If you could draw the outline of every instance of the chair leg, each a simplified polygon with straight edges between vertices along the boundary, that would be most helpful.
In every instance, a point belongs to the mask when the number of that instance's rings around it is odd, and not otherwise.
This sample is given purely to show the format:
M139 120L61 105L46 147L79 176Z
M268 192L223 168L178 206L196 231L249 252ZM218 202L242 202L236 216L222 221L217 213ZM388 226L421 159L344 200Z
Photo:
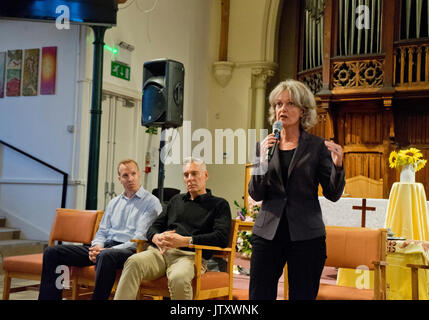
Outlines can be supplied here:
M288 295L289 291L288 276L287 262L284 267L284 274L283 272L284 278L284 300L288 300L289 299Z
M4 281L3 296L3 300L9 300L10 291L11 283L11 278L9 276L7 270L4 275Z
M72 300L77 300L79 292L79 289L78 280L79 279L76 278L72 279Z
M419 300L419 285L418 272L418 268L411 267L411 273L412 291L412 300Z
M388 294L386 279L386 266L380 266L380 273L381 277L380 281L381 289L381 300L387 300L387 292Z

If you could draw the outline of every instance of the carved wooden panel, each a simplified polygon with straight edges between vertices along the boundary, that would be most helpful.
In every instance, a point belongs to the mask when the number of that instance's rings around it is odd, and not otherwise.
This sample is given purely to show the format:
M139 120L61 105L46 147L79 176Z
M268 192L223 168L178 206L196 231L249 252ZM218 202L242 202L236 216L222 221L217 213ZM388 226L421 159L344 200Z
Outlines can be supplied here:
M331 137L331 131L329 127L330 126L329 121L329 115L325 112L323 112L318 114L318 122L314 127L309 130L309 132L325 139L330 139Z
M383 198L383 183L382 179L378 180L371 179L361 175L346 179L344 195L349 197L356 198Z
M360 145L364 144L377 145L383 143L383 116L382 112L372 111L374 112L348 112L340 114L336 123L338 140L343 145Z
M396 140L401 146L416 145L420 146L425 144L429 149L429 110L427 111L422 108L416 109L417 106L423 107L429 102L425 101L416 101L405 104L400 107L401 109L396 112L396 119L395 123L396 133Z
M374 153L352 152L346 152L344 155L345 171L346 177L349 178L361 175L375 180L378 180L383 178L385 170L384 158L382 153Z
M336 118L335 126L336 132L336 139L339 144L343 146L344 154L344 164L346 179L350 179L358 176L362 176L378 182L378 185L382 184L382 193L386 198L387 186L383 185L386 176L388 153L386 146L387 127L384 122L384 111L374 102L368 102L362 105L356 104L340 105ZM376 198L380 197L380 190L376 188L372 188L372 193L366 197Z
M333 88L373 88L382 87L384 83L384 59L367 59L369 60L345 61L332 62L332 82Z
M395 139L398 145L397 149L402 149L410 147L415 147L422 151L423 158L429 161L429 113L427 109L428 104L427 99L409 99L411 100L400 101L395 104ZM429 199L429 162L428 162L425 167L416 173L416 182L421 182L425 188L427 198ZM396 177L395 181L399 181L399 176L400 174L399 169L395 171Z
M298 74L298 80L299 80L303 82L309 87L313 94L315 94L319 92L322 88L323 84L322 77L322 68L319 68L309 71Z
M399 87L420 86L429 84L429 44L425 43L417 43L415 44L398 44L394 50L394 84Z

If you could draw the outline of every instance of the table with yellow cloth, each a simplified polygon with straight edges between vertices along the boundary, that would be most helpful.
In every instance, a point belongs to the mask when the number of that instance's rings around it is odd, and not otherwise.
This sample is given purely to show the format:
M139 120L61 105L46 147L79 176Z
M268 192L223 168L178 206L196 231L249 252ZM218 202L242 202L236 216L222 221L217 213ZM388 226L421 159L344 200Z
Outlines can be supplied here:
M397 182L392 185L389 197L386 216L385 227L391 229L396 237L402 237L406 239L420 240L429 241L429 220L425 192L423 184L419 183L407 183Z
M386 280L388 288L387 293L387 299L392 300L408 300L412 298L411 281L411 269L405 266L408 264L418 264L429 265L429 242L409 240L388 240L387 261L388 265L386 269ZM373 289L373 271L348 269L342 268L338 270L337 281L337 285L363 288L368 289ZM429 300L429 270L425 270L419 269L419 299L424 300Z

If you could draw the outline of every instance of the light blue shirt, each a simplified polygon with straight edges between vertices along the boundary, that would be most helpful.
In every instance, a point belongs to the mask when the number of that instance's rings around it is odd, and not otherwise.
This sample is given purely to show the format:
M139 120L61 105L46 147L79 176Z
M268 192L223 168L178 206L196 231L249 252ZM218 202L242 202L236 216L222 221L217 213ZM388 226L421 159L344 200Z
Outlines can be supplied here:
M130 198L128 198L123 194L112 199L108 204L105 210L98 230L91 244L92 246L97 245L103 247L106 241L112 240L123 243L111 248L119 249L123 249L136 246L137 245L129 240L136 239L147 240L146 236L146 232L153 222L162 211L162 207L158 199L142 187Z

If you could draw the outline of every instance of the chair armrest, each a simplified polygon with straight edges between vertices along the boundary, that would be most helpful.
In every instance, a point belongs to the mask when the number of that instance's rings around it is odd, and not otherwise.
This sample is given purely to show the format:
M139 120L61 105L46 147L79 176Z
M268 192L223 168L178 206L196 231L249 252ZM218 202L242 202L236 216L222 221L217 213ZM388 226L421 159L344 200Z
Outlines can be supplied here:
M377 300L386 300L387 296L386 270L386 266L389 264L385 261L373 261L372 263L374 266L374 299Z
M427 265L412 264L408 264L405 266L412 268L418 268L425 269L429 269L429 266Z
M136 253L139 253L146 250L146 249L149 244L147 240L133 239L129 240L132 242L135 242L137 244Z
M373 261L372 264L373 262L374 266L386 266L389 264L385 261Z
M232 250L232 248L227 248L229 247L224 248L215 246L197 245L189 245L186 247L192 248L197 250L198 249L211 250L216 251L231 252Z

